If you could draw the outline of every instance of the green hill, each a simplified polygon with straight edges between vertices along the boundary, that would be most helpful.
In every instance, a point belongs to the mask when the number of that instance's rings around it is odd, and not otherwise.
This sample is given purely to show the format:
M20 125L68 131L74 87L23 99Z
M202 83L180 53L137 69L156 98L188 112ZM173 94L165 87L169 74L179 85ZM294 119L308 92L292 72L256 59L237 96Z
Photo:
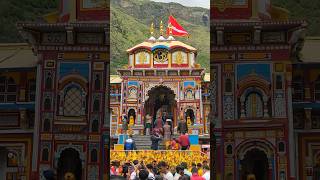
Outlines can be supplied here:
M112 73L115 73L117 68L121 67L127 63L127 56L125 50L147 39L149 35L149 26L153 21L158 28L161 19L166 27L168 15L173 15L178 21L191 35L190 39L184 38L176 38L198 49L198 61L204 67L209 67L209 26L206 20L209 10L200 8L185 7L176 3L161 3L148 0L111 0L111 40L111 67ZM0 0L0 43L21 42L23 41L19 35L15 25L19 21L31 21L40 20L41 15L57 10L59 0ZM291 13L291 18L296 19L303 19L307 20L309 24L308 33L309 36L320 36L320 0L271 0L274 5L288 9Z
M110 30L111 52L111 72L115 73L117 68L120 68L128 62L128 58L126 52L127 49L145 40L150 37L149 29L151 22L155 22L155 27L158 28L161 20L163 21L165 28L166 26L169 15L173 15L182 26L191 34L191 38L175 38L198 49L198 54L197 61L204 67L209 67L209 61L210 55L209 50L210 44L209 10L202 8L185 7L176 3L162 3L145 0L111 0L111 26ZM159 30L156 29L157 34L155 37L159 36Z

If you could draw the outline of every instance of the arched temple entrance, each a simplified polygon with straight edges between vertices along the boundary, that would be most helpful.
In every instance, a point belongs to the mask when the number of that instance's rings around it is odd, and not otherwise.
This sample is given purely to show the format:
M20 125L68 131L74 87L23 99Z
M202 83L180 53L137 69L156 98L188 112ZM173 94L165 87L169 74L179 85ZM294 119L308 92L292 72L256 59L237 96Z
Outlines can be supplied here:
M130 109L128 112L128 117L127 115L129 122L131 122L131 118L133 118L133 124L135 124L136 120L136 113L134 109Z
M58 164L57 175L58 179L64 180L66 175L66 173L71 173L74 175L75 179L76 180L82 180L82 164L80 157L79 152L72 148L67 148L61 152L60 159L59 157Z
M175 124L177 111L177 103L175 99L175 94L173 90L168 87L160 85L155 87L148 91L148 95L149 97L144 106L144 113L145 115L149 114L153 119L153 123L156 118L158 114L161 118L164 114L167 118L171 118L174 124Z
M269 167L268 158L264 151L262 151L256 148L254 148L247 152L244 157L245 158L240 161L241 167L241 179L243 180L247 180L248 175L253 174L254 174L256 180L268 180L269 176L268 178Z

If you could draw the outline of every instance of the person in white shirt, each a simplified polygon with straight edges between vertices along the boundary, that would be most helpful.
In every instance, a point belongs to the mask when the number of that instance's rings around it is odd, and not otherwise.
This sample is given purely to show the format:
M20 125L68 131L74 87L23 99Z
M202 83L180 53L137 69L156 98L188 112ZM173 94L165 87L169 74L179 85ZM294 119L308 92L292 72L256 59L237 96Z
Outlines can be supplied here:
M204 173L202 177L206 179L206 180L210 180L210 170L208 165L204 165L206 166L203 166L203 171Z
M149 173L148 178L150 180L154 180L155 178L154 171L153 173L153 168L152 164L147 164L146 167Z
M186 162L182 162L181 165L181 166L184 170L184 174L189 176L190 178L192 175L192 173L188 170L188 166Z
M168 170L168 166L167 163L166 163L163 161L161 161L158 165L160 168L160 173L164 175L163 176L164 180L173 180L173 176L171 172Z
M176 168L176 172L173 178L173 180L180 180L178 179L182 176L180 175L183 174L183 170L181 166L177 166Z

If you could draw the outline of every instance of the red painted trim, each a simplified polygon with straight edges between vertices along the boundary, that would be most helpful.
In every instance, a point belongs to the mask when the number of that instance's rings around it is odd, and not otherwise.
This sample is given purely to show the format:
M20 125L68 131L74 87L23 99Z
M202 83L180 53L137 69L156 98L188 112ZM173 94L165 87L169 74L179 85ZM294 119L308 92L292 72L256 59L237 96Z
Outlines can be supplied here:
M168 66L168 64L154 64L154 66L153 64L154 68L167 68Z

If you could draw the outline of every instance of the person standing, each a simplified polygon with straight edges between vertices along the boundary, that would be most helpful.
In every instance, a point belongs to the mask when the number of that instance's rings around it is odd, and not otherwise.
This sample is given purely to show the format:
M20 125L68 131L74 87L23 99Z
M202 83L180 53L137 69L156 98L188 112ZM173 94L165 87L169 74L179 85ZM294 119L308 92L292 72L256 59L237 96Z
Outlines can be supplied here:
M165 142L170 141L171 137L171 131L170 126L168 122L168 120L163 127L164 131L164 140Z
M168 170L168 166L166 162L162 161L158 164L158 165L160 169L160 171L163 176L165 180L173 180L173 176L171 172Z
M181 118L178 124L178 126L177 130L180 134L187 133L188 132L188 128L187 123L185 119Z
M203 170L204 174L201 176L206 179L204 180L210 180L210 169L208 165L203 165Z
M132 135L130 133L129 137L125 142L124 146L124 150L136 150L136 145Z
M179 141L181 148L181 150L188 150L190 146L190 142L189 137L187 134L183 133L180 135L178 142Z
M155 129L151 137L152 144L151 145L151 149L154 150L158 150L159 142L161 139L161 137L157 129Z
M149 136L150 135L151 125L151 117L148 113L146 116L146 135Z
M122 121L122 125L123 133L126 134L127 134L128 126L128 120L126 115L123 115Z
M192 171L192 175L190 179L191 180L205 180L205 178L204 178L200 176L199 177L198 170L195 166L193 169L192 167L191 173Z

